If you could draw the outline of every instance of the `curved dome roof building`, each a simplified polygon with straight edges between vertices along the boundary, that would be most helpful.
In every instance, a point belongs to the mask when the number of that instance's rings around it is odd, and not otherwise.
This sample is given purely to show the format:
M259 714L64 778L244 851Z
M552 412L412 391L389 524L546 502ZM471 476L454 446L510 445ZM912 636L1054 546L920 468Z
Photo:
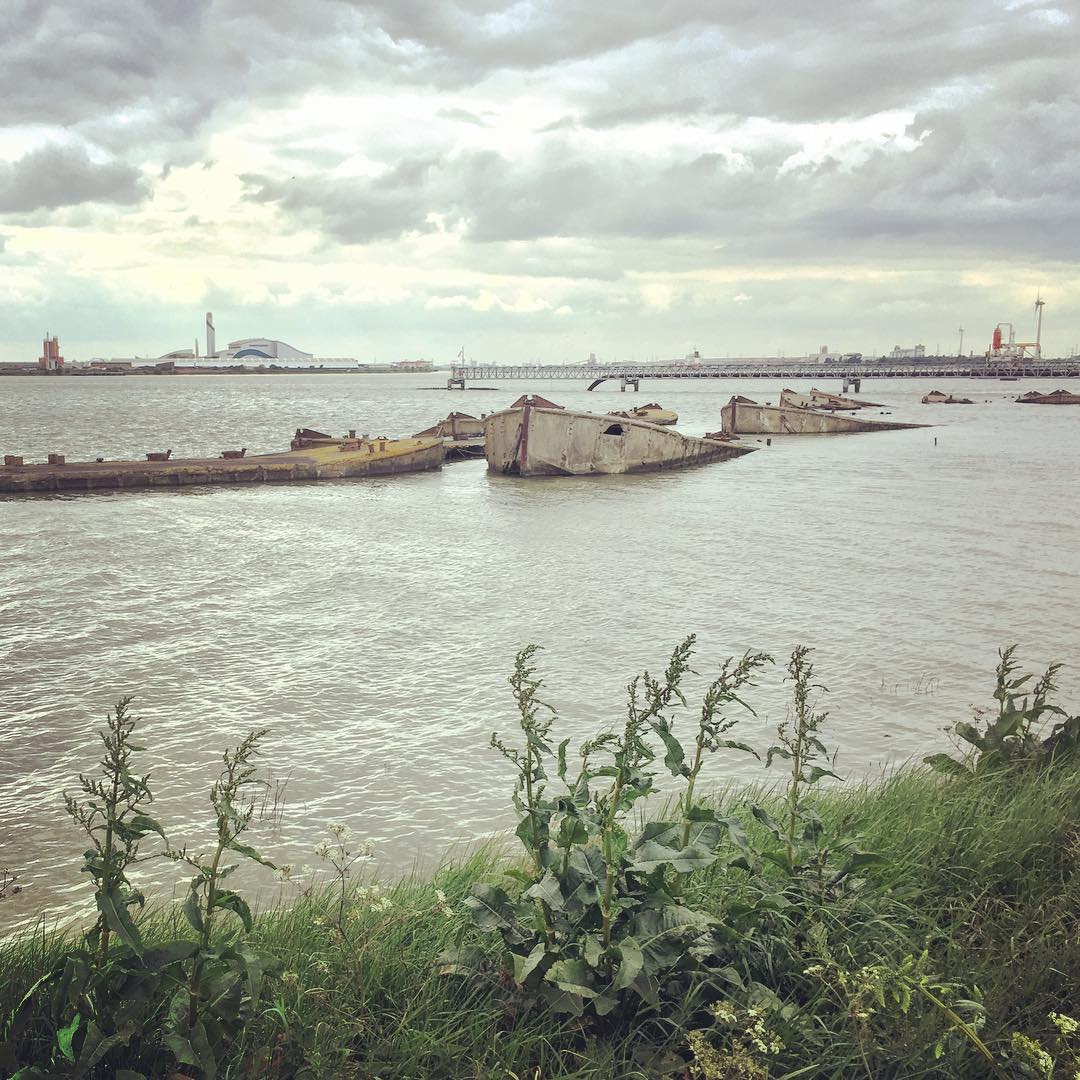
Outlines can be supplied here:
M253 338L229 342L227 350L217 353L217 356L235 359L250 358L304 361L312 361L315 355L297 349L286 342L274 339Z

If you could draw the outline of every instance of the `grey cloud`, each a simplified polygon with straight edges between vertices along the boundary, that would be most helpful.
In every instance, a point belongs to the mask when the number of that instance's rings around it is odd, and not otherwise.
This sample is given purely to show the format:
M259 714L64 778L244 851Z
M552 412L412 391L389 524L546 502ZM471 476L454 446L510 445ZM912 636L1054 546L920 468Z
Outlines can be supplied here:
M928 97L1006 76L1017 64L1040 63L1060 77L1072 78L1071 58L1080 47L1078 18L1061 27L987 0L949 0L930 9L875 0L854 7L831 0L769 6L753 0L680 0L622 8L616 16L583 0L517 5L489 0L287 0L9 0L0 47L0 94L7 123L73 125L79 136L117 156L153 155L186 165L205 152L199 137L210 122L256 103L271 104L317 88L354 89L395 85L482 88L502 72L519 73L542 93L546 79L572 74L579 105L563 124L602 128L674 117L718 118L753 115L799 120L862 116L878 110L926 105ZM449 110L446 117L481 124L484 118L466 110Z
M432 228L427 216L438 213L450 225L462 225L472 242L511 243L558 237L667 241L695 237L702 262L738 259L858 256L868 253L920 255L929 247L1000 256L1021 250L1035 256L1070 259L1080 227L1080 195L1074 183L1080 168L1080 90L1062 92L1058 79L1039 64L1021 65L998 86L981 92L965 110L937 107L918 113L908 133L920 144L911 152L882 147L853 167L832 159L795 169L782 168L791 148L781 140L753 155L752 168L732 168L724 155L707 154L681 161L575 150L575 143L552 136L539 160L515 161L487 151L404 159L379 179L300 177L291 185L269 178L249 178L253 196L322 229L337 242L358 243Z
M141 201L147 193L143 178L136 168L120 162L94 163L82 147L50 144L32 151L13 163L0 165L0 213L22 213L92 202L131 204Z

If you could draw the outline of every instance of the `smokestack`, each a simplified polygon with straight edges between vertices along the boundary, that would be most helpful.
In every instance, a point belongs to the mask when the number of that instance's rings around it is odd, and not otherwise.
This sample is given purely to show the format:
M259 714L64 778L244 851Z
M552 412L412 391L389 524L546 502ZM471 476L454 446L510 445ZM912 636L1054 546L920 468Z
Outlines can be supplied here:
M208 358L213 358L216 352L215 331L212 312L206 312L206 354Z

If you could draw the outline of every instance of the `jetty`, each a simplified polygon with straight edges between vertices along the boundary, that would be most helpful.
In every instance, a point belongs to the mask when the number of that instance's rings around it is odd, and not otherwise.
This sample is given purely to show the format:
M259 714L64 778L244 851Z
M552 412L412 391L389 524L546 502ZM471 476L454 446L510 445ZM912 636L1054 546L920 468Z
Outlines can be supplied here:
M216 458L172 458L170 452L147 455L159 460L67 462L61 454L50 454L48 463L22 463L22 458L7 454L0 469L0 494L68 493L101 490L318 481L394 475L441 468L444 456L443 441L437 438L376 438L343 439L330 445L313 446L277 453L237 457L231 450Z
M589 381L587 389L592 390L608 380L619 381L621 390L638 390L643 379L772 379L821 381L835 379L855 384L857 393L862 379L917 378L1021 378L1080 377L1080 356L1067 359L1046 360L1029 357L1012 359L960 358L926 358L898 361L880 360L855 363L843 361L727 360L699 358L648 363L592 362L581 364L496 364L456 365L451 368L447 388L466 389L466 381L532 381L541 379Z

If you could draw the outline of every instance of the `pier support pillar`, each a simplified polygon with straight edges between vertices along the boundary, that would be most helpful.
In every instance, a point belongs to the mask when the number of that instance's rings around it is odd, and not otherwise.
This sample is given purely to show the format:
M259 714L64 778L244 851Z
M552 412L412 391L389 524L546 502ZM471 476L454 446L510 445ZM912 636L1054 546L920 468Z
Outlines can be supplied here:
M849 377L845 376L843 380L843 388L842 393L847 393L850 385L856 393L861 392L861 378L853 376Z
M465 381L464 377L450 377L447 381L447 389L450 390L456 388L463 390L465 390Z
M621 392L625 392L628 386L632 386L635 392L639 392L639 377L622 376L620 388Z

